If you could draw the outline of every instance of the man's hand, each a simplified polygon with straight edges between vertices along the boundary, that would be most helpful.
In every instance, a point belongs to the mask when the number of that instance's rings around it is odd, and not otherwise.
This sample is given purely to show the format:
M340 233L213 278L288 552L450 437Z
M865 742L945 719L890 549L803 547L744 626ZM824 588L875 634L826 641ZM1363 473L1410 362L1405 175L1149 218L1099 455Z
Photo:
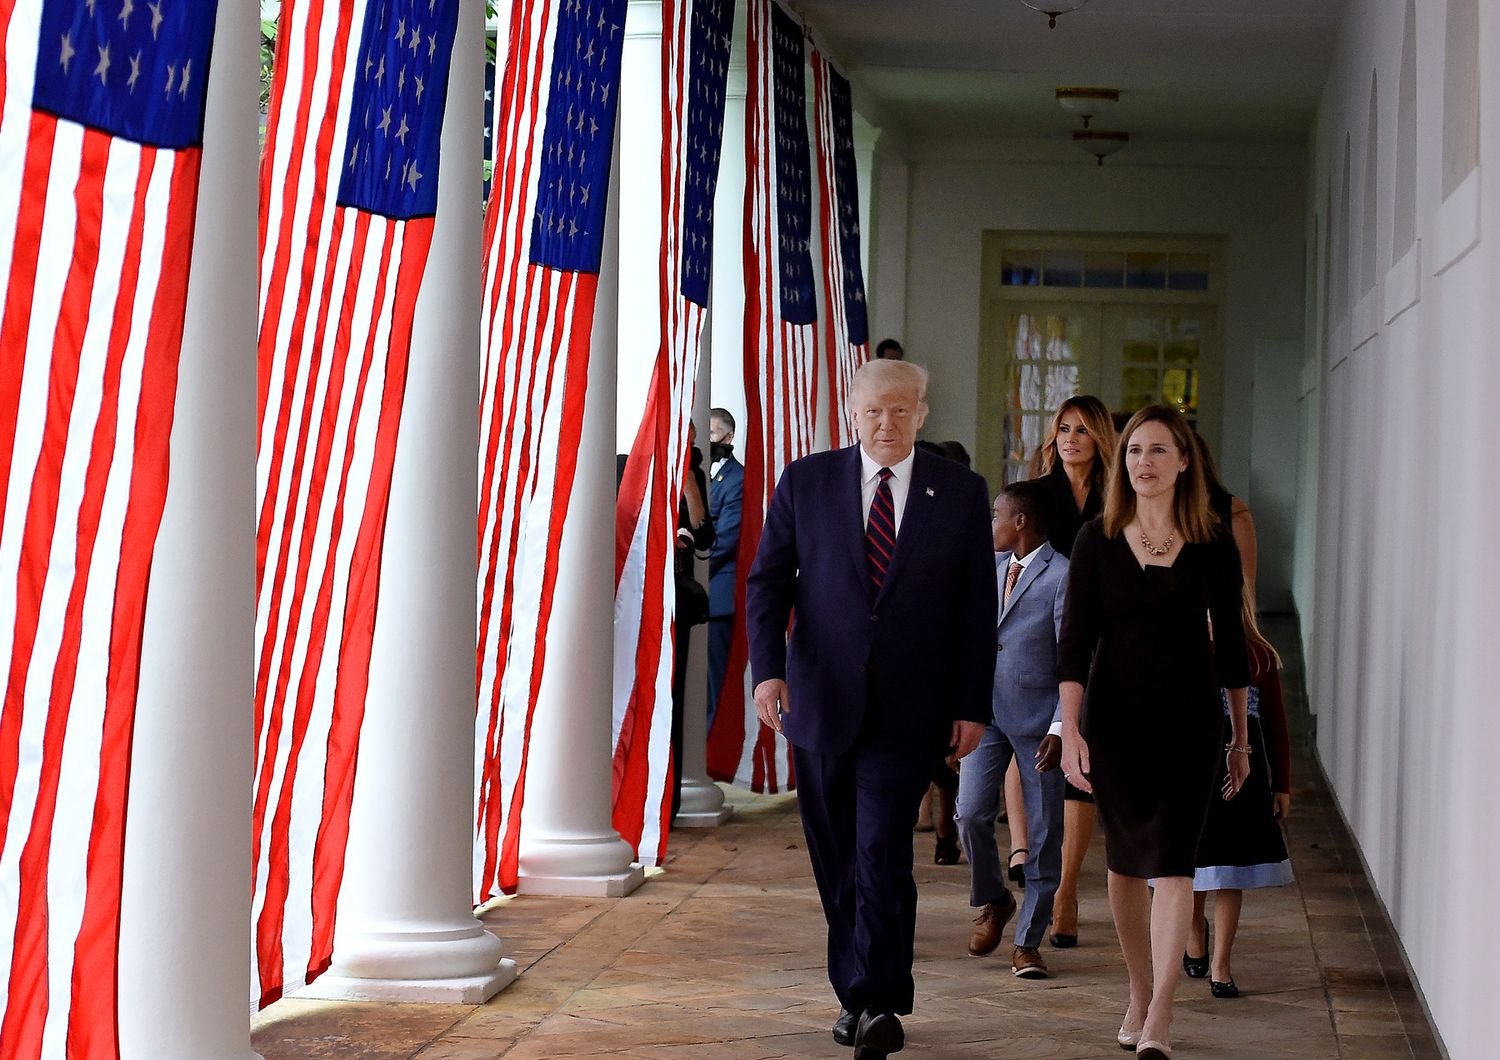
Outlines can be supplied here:
M791 713L789 703L787 686L784 680L772 678L761 682L754 689L754 702L761 722L778 733L782 733L782 715Z
M968 721L955 720L952 727L950 743L951 754L947 760L950 766L956 768L957 761L965 757L977 748L986 729L985 724Z
M1273 796L1273 816L1280 821L1285 821L1290 814L1291 798L1290 793L1276 792Z
M1062 753L1062 741L1059 735L1048 734L1041 741L1035 754L1035 767L1038 773L1045 773L1057 767L1061 761Z

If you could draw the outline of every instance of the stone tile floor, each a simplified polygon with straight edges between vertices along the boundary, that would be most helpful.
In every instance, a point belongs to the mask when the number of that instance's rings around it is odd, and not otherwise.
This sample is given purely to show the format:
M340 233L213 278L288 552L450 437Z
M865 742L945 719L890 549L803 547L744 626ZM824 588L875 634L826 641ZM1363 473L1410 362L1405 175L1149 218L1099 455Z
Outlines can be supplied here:
M460 1060L503 1056L510 1060L575 1057L723 1058L848 1057L828 1035L837 1007L823 973L823 925L793 798L733 793L737 816L716 831L678 833L668 865L628 899L605 900L522 897L502 902L483 917L523 970L515 984L484 1006L459 1007L283 1000L255 1018L253 1044L266 1060L317 1058ZM1237 1000L1212 1000L1205 982L1182 981L1174 1034L1176 1055L1196 1057L1442 1057L1402 963L1399 950L1317 766L1301 752L1294 766L1298 789L1287 834L1299 882L1290 887L1247 894L1233 968L1244 994ZM1125 1005L1124 975L1103 890L1102 848L1091 852L1081 903L1079 948L1043 951L1054 977L1040 982L1020 982L1009 974L1008 947L977 961L964 952L970 921L966 868L931 864L932 837L918 834L917 1012L906 1021L909 1056L1093 1058L1122 1055L1112 1041ZM1300 655L1288 651L1286 681L1299 749L1307 746ZM1271 634L1280 645L1295 644L1292 628L1274 622Z

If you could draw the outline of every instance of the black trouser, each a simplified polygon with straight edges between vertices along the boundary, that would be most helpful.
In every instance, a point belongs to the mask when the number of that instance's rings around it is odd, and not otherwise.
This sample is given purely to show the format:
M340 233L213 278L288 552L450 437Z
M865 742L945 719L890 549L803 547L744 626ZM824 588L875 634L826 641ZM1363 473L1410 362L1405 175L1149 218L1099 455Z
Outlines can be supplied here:
M809 853L828 925L828 973L842 1007L857 1012L866 1007L905 1015L912 1011L914 997L913 962L917 894L913 873L912 833L921 797L932 774L932 760L906 747L887 747L861 736L846 753L830 757L794 748L798 800Z

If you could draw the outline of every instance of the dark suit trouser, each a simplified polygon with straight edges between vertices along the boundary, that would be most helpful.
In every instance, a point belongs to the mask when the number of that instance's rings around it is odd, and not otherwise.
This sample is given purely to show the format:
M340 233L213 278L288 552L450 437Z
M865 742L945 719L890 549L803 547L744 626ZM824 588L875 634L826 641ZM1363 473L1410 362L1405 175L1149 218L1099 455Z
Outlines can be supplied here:
M933 772L931 759L915 754L910 746L886 747L869 742L863 733L848 751L832 757L794 749L798 800L811 861L828 925L828 968L830 980L843 1008L857 1012L866 1007L908 1015L913 1008L914 986L912 974L917 895L913 873L913 833L920 799Z
M708 623L708 726L712 726L727 670L735 618L732 613L724 616L711 616Z

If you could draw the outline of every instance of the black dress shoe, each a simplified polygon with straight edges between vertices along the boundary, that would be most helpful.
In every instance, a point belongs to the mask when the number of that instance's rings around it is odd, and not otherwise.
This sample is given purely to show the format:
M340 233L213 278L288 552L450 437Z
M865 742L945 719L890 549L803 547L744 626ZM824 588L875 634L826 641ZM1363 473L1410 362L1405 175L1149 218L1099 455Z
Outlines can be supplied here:
M867 1010L859 1017L854 1043L854 1060L883 1060L888 1054L901 1051L904 1046L904 1033L898 1017L892 1013Z
M1227 981L1210 980L1211 995L1216 998L1225 999L1235 998L1239 996L1239 990L1232 977Z
M832 1036L836 1043L842 1046L854 1046L858 1021L858 1014L841 1007L839 1015L832 1028Z

